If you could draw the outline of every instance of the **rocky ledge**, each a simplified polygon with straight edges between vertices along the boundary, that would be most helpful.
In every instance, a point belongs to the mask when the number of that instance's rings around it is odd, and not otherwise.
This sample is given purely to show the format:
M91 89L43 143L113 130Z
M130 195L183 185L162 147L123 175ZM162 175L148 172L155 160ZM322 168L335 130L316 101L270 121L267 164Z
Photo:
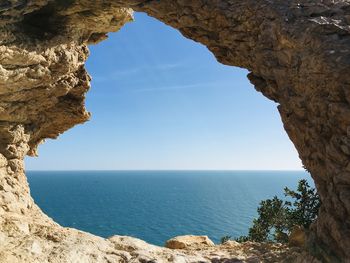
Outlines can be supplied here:
M198 239L203 239L203 237L191 236L184 236L170 240L166 244L171 244L175 239L180 248L174 248L172 249L149 244L139 239L127 236L113 236L107 239L100 238L74 229L64 228L57 228L51 225L42 225L34 234L30 235L29 234L14 238L12 242L8 240L0 250L0 262L36 262L40 263L49 262L92 262L96 263L103 262L166 263L166 262L183 263L214 263L222 262L230 263L249 262L253 263L266 262L297 262L320 263L317 260L311 257L296 247L292 248L280 244L258 243L249 242L243 243L238 243L234 241L229 241L221 245L215 245L206 237L206 242L198 242ZM17 222L16 227L27 231L27 225ZM16 232L20 229L12 229Z

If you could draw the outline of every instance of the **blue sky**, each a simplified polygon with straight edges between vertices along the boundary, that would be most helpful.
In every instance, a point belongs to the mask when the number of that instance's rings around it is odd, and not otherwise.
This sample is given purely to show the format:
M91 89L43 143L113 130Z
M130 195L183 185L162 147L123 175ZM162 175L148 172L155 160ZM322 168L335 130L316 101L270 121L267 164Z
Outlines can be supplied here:
M49 140L39 147L39 158L26 158L26 168L32 170L62 170L165 169L204 169L293 170L302 169L297 152L285 133L275 104L256 92L246 77L247 71L243 69L221 65L209 51L202 45L184 38L179 32L144 14L135 13L135 21L124 26L119 32L109 34L109 39L95 46L90 46L91 54L85 67L93 78L92 87L87 95L86 104L87 108L92 114L91 120L68 131L55 140Z

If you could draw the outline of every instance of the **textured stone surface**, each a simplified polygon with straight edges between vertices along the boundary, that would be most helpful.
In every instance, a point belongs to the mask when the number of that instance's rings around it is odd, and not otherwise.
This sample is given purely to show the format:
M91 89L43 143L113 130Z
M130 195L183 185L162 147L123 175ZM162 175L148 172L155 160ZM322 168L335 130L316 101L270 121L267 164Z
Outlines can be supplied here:
M306 233L304 228L300 226L294 226L289 236L288 241L289 245L293 246L304 247L305 245L306 237Z
M209 236L199 236L189 235L186 235L182 236L178 236L166 241L165 247L172 249L179 249L194 248L198 246L202 247L209 246L214 246L214 243L207 237Z
M0 255L9 262L21 261L28 262L38 258L38 262L88 261L111 261L124 257L116 253L111 242L71 229L61 228L44 215L32 201L24 172L23 159L25 155L36 155L36 146L46 138L54 138L71 127L88 119L89 115L84 106L84 96L89 87L90 78L83 66L88 55L87 44L94 44L106 38L106 33L118 30L123 24L131 19L131 10L144 11L180 31L185 36L206 45L221 63L247 68L250 72L248 77L258 91L276 102L286 131L297 149L306 169L311 172L322 201L319 218L313 226L308 239L309 249L331 262L350 259L350 69L350 0L214 0L210 1L198 0L92 0L9 0L0 2L0 241Z
M311 258L307 262L304 257L310 257L307 255L303 255L300 250L279 245L251 243L239 244L235 243L215 246L198 246L184 249L171 249L155 246L138 239L126 236L114 236L108 239L103 239L77 230L51 226L42 224L39 228L37 225L34 233L30 235L23 234L12 239L7 238L6 243L2 244L0 251L0 262L9 262L13 263L20 262L90 262L94 263L105 262L139 262L137 263L152 262L196 263L229 262L298 262L319 263L319 261Z

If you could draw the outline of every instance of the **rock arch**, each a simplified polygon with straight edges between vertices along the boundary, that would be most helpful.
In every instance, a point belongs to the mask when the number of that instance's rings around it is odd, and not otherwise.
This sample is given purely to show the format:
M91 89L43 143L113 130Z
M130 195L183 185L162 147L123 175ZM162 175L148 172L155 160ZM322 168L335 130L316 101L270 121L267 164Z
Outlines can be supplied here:
M247 68L250 72L248 77L258 91L279 104L278 108L286 131L296 147L305 167L312 175L323 203L318 219L309 235L309 249L327 261L345 260L350 258L350 65L350 2L346 0L287 0L247 0L243 1L225 0L206 1L202 0L116 0L110 1L66 0L42 0L32 1L11 0L0 3L0 198L0 239L5 244L0 250L0 257L10 262L31 261L36 257L43 261L57 260L72 261L72 243L77 255L88 260L94 257L102 261L108 257L113 258L113 253L106 253L121 246L117 241L112 242L73 230L63 229L44 215L31 199L24 172L23 159L25 155L36 155L36 146L46 138L54 138L71 127L88 119L89 115L84 106L84 94L88 90L90 77L83 67L88 54L87 44L97 43L106 38L106 33L117 30L132 18L132 10L143 11L177 29L185 36L206 45L220 63ZM91 251L88 256L81 251ZM43 240L51 244L44 246ZM98 245L91 245L95 240Z

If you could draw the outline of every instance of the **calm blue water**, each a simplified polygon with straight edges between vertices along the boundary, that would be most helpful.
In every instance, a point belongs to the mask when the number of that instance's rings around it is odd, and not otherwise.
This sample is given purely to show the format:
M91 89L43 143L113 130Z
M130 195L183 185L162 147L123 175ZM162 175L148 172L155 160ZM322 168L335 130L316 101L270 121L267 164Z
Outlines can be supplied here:
M115 234L132 236L140 238L154 244L162 245L168 239L177 235L190 234L207 235L215 242L219 242L220 237L227 235L237 236L246 234L252 220L256 215L256 209L260 201L274 195L283 196L283 188L287 186L295 189L298 181L303 178L311 179L307 172L265 171L56 171L27 171L32 194L37 204L50 216L63 226L74 227L100 236L107 237Z

